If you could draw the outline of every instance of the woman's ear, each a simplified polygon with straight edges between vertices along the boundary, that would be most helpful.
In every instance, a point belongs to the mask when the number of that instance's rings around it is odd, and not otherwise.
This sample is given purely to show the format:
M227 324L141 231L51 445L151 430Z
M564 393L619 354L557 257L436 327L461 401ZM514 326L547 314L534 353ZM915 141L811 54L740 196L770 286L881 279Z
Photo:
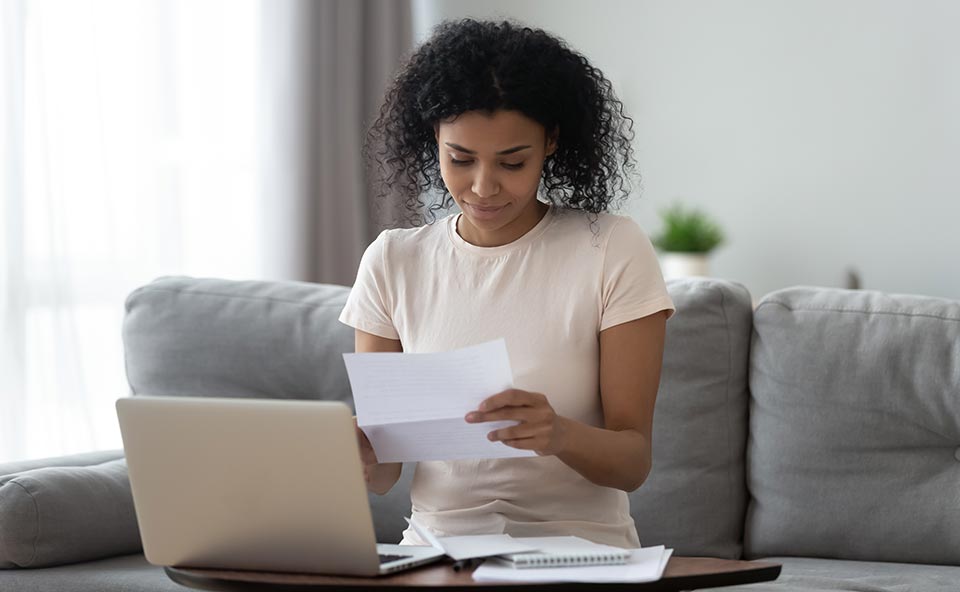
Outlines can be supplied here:
M436 142L439 144L439 123L435 123L433 126L435 137Z
M559 126L554 127L552 132L548 134L546 148L545 152L545 156L550 156L556 151L558 143L559 135Z

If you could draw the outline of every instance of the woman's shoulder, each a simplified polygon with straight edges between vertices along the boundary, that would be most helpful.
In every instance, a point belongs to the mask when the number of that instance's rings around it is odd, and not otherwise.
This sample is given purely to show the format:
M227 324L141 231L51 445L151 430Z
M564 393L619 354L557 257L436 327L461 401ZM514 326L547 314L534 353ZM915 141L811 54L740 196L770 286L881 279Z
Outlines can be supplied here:
M380 242L385 255L394 256L401 256L413 250L420 251L424 248L425 243L443 240L447 227L450 223L450 218L455 214L452 214L417 227L407 228L392 228L383 230L374 242Z
M636 235L645 236L645 233L633 217L625 214L612 212L601 212L594 215L586 211L568 208L557 208L557 224L561 230L560 235L570 237L591 236L595 243L598 238L601 244L608 243L613 235Z

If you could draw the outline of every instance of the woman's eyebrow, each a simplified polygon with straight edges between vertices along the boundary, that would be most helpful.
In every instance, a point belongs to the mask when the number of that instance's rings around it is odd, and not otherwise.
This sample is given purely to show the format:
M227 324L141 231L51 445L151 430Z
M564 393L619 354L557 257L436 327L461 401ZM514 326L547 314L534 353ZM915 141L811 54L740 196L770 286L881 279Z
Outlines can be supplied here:
M532 147L529 145L520 145L522 146L517 146L497 152L496 155L504 155L513 153ZM476 154L476 151L470 150L459 145L454 143L445 142L445 144L459 151L469 154Z

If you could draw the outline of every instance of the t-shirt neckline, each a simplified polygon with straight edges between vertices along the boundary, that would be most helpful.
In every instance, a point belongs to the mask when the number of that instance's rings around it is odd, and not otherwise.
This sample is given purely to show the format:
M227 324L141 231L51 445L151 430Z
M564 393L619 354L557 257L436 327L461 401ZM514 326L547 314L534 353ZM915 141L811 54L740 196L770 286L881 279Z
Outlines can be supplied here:
M447 233L450 240L456 248L479 255L494 256L518 249L531 242L543 233L556 217L554 205L547 203L548 208L546 212L536 225L520 237L510 243L492 247L481 247L468 242L459 235L456 230L458 221L462 213L453 214L448 218Z

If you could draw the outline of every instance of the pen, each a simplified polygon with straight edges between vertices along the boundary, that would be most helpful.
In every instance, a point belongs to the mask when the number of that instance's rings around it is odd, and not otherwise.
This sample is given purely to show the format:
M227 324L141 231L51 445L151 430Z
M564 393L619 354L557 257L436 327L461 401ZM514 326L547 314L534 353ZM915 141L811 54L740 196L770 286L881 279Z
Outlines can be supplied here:
M479 558L467 558L469 559L456 560L453 565L453 570L457 572L482 563L483 559Z

